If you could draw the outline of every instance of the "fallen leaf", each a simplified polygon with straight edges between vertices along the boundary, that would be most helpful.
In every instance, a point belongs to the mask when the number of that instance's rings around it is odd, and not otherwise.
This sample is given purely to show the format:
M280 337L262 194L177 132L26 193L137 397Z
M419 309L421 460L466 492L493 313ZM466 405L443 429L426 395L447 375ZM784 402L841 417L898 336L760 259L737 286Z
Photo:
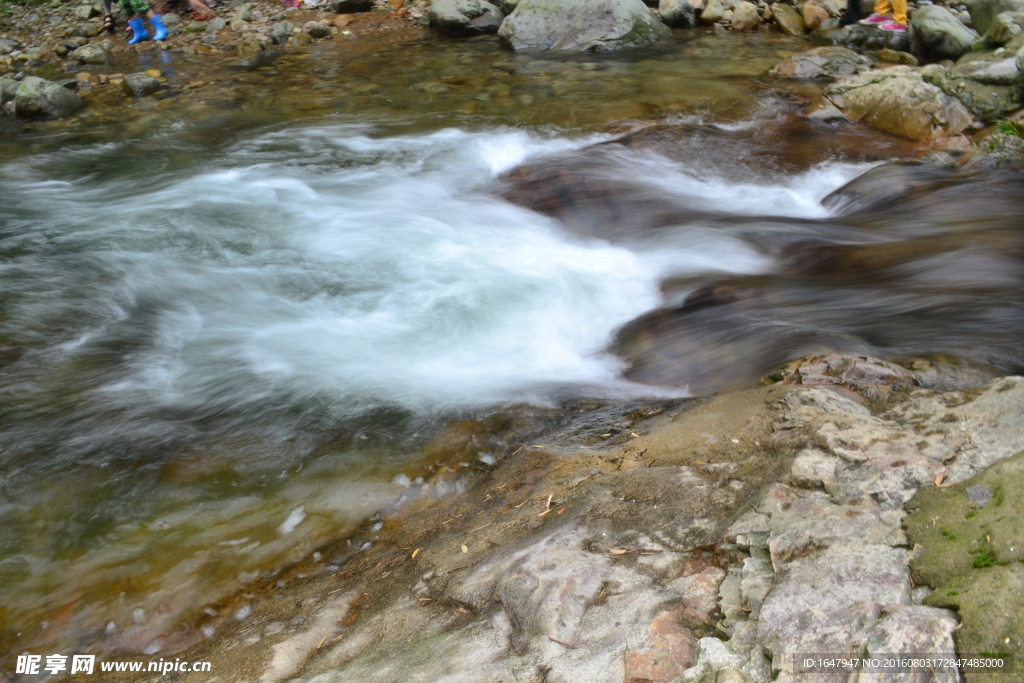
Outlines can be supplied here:
M563 508L562 508L555 513L559 515L562 514L566 509L564 506Z
M411 555L411 559L415 559L420 551L420 548L416 548Z
M934 483L935 486L939 486L943 483L945 476L945 470L941 471L935 476Z
M463 554L468 554L468 548L464 543L461 547L461 550Z
M629 551L625 549L609 549L608 552L617 555L622 555L628 553Z

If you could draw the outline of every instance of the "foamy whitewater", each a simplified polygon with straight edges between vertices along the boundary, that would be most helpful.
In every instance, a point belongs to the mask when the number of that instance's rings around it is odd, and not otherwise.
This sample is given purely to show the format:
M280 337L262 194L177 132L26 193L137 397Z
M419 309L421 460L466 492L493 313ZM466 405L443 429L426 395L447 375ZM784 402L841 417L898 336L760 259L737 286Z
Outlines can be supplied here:
M4 294L0 319L0 600L25 624L76 599L90 585L90 607L76 607L67 637L106 626L108 635L159 652L162 628L270 567L282 565L400 500L410 483L402 473L424 424L467 411L525 402L545 404L567 398L656 396L656 390L621 380L621 362L605 350L618 327L660 304L659 283L665 276L766 272L773 263L729 230L692 224L661 239L629 247L571 235L552 219L506 202L493 192L497 176L518 164L601 141L506 129L382 137L366 126L339 125L262 131L199 158L154 148L160 140L85 147L0 165L0 280ZM746 215L823 216L820 199L864 168L835 164L772 183L735 185L649 154L624 157L623 174L670 193ZM134 567L145 594L123 595L125 566ZM132 615L157 605L167 611L138 623Z

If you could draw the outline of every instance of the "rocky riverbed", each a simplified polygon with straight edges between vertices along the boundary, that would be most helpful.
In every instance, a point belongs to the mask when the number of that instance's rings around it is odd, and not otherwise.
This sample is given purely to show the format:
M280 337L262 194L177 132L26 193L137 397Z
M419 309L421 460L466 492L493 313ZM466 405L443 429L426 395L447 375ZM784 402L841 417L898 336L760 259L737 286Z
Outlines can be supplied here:
M1012 513L1019 466L966 490L989 490L989 500L951 500L972 478L1024 449L1024 382L1012 376L977 386L977 378L954 390L929 389L944 369L924 361L898 366L868 358L831 355L805 358L784 366L754 387L703 400L608 407L577 405L562 413L558 425L524 440L516 438L517 416L460 426L441 436L437 447L472 460L496 433L509 439L505 454L480 460L478 473L440 474L420 485L422 502L363 531L367 546L333 545L192 625L209 637L179 656L216 662L218 681L708 681L831 680L831 675L800 673L795 653L875 654L890 653L1021 652L1022 612L1009 604L1022 567L1020 524L990 527L970 511ZM941 554L976 582L998 573L995 585L957 593L913 563ZM942 544L961 532L963 513L976 529L953 551ZM980 548L993 548L999 562L970 565ZM936 671L939 680L957 681L957 671ZM427 503L445 489L466 492ZM340 571L327 569L338 554L346 558ZM210 675L190 675L179 680L210 681ZM1018 674L999 674L1001 680L1022 680Z
M171 675L187 681L582 681L754 683L826 676L799 671L795 653L1022 653L1024 631L1015 602L992 612L1020 586L1018 479L1021 442L1019 169L1024 165L1024 3L1008 0L913 5L908 35L838 24L845 7L838 2L591 2L551 9L546 0L370 3L335 0L288 9L270 2L231 2L202 22L169 12L170 40L128 47L123 34L99 35L98 4L0 5L0 152L6 181L35 194L48 183L72 193L133 163L173 175L222 146L260 166L344 169L378 163L390 170L358 188L380 204L418 197L407 182L385 201L372 192L405 163L418 170L460 163L466 150L410 162L421 148L464 134L444 126L573 132L537 158L484 140L491 183L454 207L453 214L495 201L519 213L507 225L492 211L476 222L513 227L533 220L582 242L644 255L696 251L708 262L663 273L646 312L617 323L604 345L620 362L621 376L663 399L598 399L576 386L493 410L450 410L396 446L401 474L337 503L316 478L347 477L323 468L264 509L247 439L190 440L250 398L224 397L138 470L171 499L209 502L212 528L191 527L181 513L101 527L121 560L62 550L35 583L18 557L0 567L28 587L55 580L61 588L1 612L33 623L0 629L4 671L18 652L72 646L109 658L169 656L213 662L213 675ZM221 201L220 184L252 192L232 203L257 206L268 193L319 212L293 224L306 226L354 211L351 204L321 205L328 191L313 178L257 178L200 167L198 180L149 197L207 226L179 242L240 263L269 247L241 231L222 242L191 199ZM387 416L270 437L263 457L296 479L307 463L402 422ZM106 346L64 373L98 376L134 337L60 337L64 350ZM304 305L326 287L340 296L361 286L317 273L279 286ZM798 184L824 168L854 181L808 203ZM125 308L145 333L168 323L149 293ZM3 369L33 367L22 338L4 329ZM12 260L52 248L49 259L67 256L48 233L5 250ZM57 379L55 394L31 402L74 410L89 404ZM61 219L43 214L48 195L10 222L49 229ZM87 590L59 576L61 563L94 569ZM96 162L59 159L65 149L85 157L101 144L114 149ZM147 557L148 539L172 527L157 547L171 571ZM256 143L248 131L312 130L298 141L274 133ZM232 290L219 283L173 290L190 306L195 290ZM9 526L19 533L44 513L34 509ZM718 241L740 244L723 263L716 261ZM170 546L179 523L196 545ZM229 486L252 486L237 510ZM440 184L421 203L448 201ZM391 150L382 137L413 134ZM211 316L199 303L182 320ZM4 325L23 319L0 308ZM307 521L301 542L287 535Z

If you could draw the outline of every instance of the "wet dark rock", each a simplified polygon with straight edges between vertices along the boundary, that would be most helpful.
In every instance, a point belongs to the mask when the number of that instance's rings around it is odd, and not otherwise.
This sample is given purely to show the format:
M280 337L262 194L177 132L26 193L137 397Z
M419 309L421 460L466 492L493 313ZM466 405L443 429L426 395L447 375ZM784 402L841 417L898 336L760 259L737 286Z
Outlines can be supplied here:
M499 30L499 35L505 43L516 50L530 49L545 50L582 50L605 51L629 47L641 47L666 39L671 35L670 30L639 0L520 0L514 12L507 17Z
M979 37L977 33L963 24L946 8L936 5L930 5L917 9L911 16L910 23L927 53L938 58L956 59L971 50L971 46Z
M430 24L438 29L443 33L454 36L473 35L496 32L503 21L503 16L496 6L485 0L431 0L429 14Z
M662 18L663 22L670 26L678 28L694 28L697 24L696 10L689 0L660 0L659 7L659 12Z
M124 75L122 83L122 88L126 94L135 97L143 97L154 93L160 90L162 86L157 79L143 72L139 72Z
M841 47L819 47L786 59L770 71L771 75L802 80L812 80L823 79L834 80L838 77L853 75L873 68L873 61L851 50Z
M269 50L260 52L256 54L238 61L231 65L229 68L236 70L253 71L263 66L267 66L272 64L284 55L284 51L278 50Z
M839 215L868 210L878 210L906 200L910 195L935 191L955 182L963 176L958 173L928 164L914 163L888 163L869 170L828 195L822 201L822 205Z
M100 45L95 43L84 45L76 49L71 53L71 57L82 64L105 65L111 63L111 56L109 52Z
M983 35L988 32L997 15L1003 12L1015 12L1024 11L1024 0L968 0L967 5L973 27L978 32Z
M84 102L67 89L56 83L40 78L28 76L24 78L20 83L14 98L14 107L15 115L19 118L58 117L68 116L85 106Z
M331 0L330 5L332 11L339 14L346 14L371 11L374 6L373 0Z

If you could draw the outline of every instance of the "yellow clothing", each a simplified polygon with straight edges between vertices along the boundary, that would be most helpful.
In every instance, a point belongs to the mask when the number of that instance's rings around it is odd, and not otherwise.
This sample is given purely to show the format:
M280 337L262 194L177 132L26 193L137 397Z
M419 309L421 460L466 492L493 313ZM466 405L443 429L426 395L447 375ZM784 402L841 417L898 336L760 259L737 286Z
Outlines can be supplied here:
M875 0L874 12L881 15L891 15L896 24L907 25L907 4L906 0ZM851 2L856 0L850 0Z

